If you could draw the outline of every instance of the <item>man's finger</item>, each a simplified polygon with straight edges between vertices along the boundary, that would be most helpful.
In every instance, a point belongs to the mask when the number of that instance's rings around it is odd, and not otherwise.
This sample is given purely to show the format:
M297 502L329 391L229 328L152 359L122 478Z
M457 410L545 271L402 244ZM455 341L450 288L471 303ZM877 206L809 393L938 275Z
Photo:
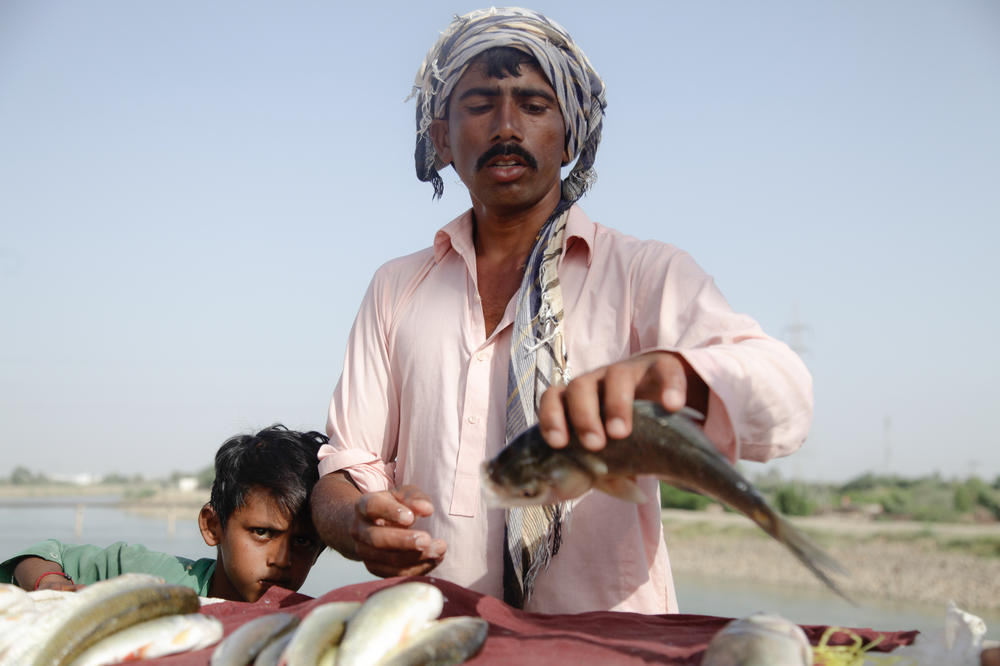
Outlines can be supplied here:
M658 402L669 411L677 411L685 406L687 399L687 380L683 363L675 356L671 354L656 354L647 364L645 371L636 388L636 396Z
M413 524L415 517L413 510L403 503L391 492L376 492L363 494L356 503L356 512L361 519L372 524L408 526Z
M604 424L608 437L616 439L623 439L631 433L632 427L632 406L634 401L637 382L642 378L646 366L642 363L624 362L606 367L603 390Z
M428 516L432 514L434 509L433 504L427 494L415 486L409 485L403 485L391 491L393 496L402 504L418 516Z
M582 445L587 449L598 450L604 447L606 440L603 423L601 419L599 387L605 371L601 370L579 377L568 384L565 393L566 408L571 425Z
M539 427L544 438L549 445L554 448L562 448L568 445L569 441L568 426L565 415L565 405L563 400L565 388L561 386L553 386L544 392L540 400L538 411Z

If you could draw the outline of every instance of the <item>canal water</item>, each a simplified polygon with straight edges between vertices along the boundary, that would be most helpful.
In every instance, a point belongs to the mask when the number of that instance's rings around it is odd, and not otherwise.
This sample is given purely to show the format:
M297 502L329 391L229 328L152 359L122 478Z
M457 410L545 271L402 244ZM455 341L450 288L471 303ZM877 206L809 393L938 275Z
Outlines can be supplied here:
M126 511L114 505L118 497L2 499L0 503L0 560L38 541L51 538L67 543L86 543L105 546L118 541L142 544L151 549L191 558L214 557L215 551L204 544L194 520L144 516ZM890 631L915 629L925 632L941 632L946 608L878 599L859 599L857 607L823 590L815 591L750 583L718 582L708 578L678 577L676 581L679 603L683 613L729 617L743 617L758 611L777 613L799 624L822 624ZM362 564L348 560L329 550L322 554L300 591L311 596L319 596L332 589L375 579ZM980 616L987 623L989 639L1000 640L1000 612L965 609ZM74 505L78 502L84 505L82 513Z

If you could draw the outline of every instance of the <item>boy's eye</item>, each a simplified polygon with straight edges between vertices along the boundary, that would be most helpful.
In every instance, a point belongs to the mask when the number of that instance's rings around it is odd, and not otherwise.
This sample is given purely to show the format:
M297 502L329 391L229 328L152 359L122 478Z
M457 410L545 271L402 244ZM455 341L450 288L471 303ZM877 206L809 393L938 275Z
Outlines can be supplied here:
M263 538L271 537L273 531L268 528L260 527L255 527L250 529L251 533L255 536Z

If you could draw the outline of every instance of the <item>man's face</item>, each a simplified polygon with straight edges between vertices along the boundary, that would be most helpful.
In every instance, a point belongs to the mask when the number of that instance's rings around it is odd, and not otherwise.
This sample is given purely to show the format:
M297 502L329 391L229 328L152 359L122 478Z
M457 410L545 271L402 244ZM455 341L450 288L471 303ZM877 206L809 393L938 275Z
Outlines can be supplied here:
M223 529L210 507L206 507L200 520L205 541L211 546L217 546L218 559L210 591L211 596L253 602L259 599L270 586L275 585L294 591L300 588L322 549L322 545L311 521L293 520L284 514L269 492L263 489L253 488L249 494L246 504L232 514ZM207 510L211 515L205 516Z
M520 75L500 79L488 77L482 64L472 64L456 85L449 102L448 119L435 121L430 130L440 158L452 165L469 190L474 203L485 208L485 212L493 214L514 214L525 211L541 202L553 208L558 203L560 192L560 168L566 160L564 121L553 89L537 66L525 63L520 66Z

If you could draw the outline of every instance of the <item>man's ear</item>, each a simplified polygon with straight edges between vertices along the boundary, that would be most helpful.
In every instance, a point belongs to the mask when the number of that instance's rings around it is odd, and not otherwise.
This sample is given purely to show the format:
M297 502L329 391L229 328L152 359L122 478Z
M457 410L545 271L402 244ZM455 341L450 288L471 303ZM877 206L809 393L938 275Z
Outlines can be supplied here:
M209 504L205 504L199 512L198 522L200 531L206 544L211 547L216 546L222 541L222 528L221 523L213 507Z
M444 164L451 164L453 160L448 131L448 121L444 119L434 119L428 130L438 156Z

